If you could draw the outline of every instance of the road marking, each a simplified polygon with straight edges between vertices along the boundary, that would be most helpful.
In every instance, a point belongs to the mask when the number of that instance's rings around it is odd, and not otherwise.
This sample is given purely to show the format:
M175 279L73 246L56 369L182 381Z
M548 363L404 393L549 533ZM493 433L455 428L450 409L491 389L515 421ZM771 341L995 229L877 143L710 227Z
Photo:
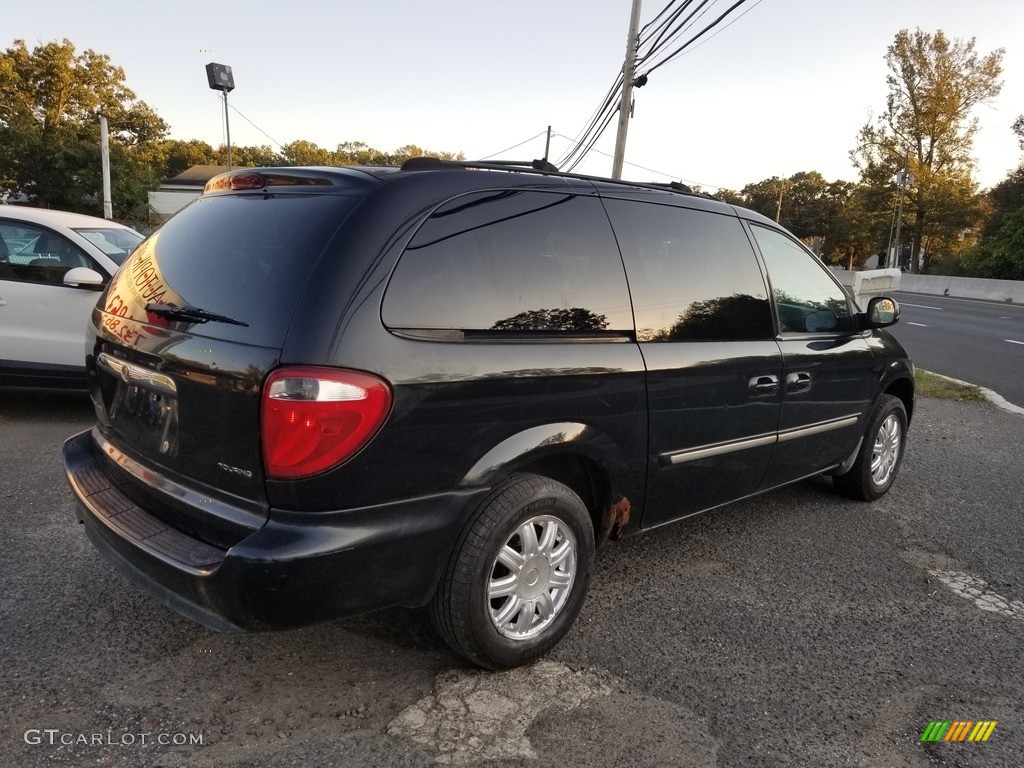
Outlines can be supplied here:
M953 571L944 571L929 569L929 573L948 587L956 594L971 601L979 608L983 610L1000 614L1015 619L1024 621L1024 602L1010 599L992 591L984 580L965 573Z
M908 322L909 325L920 327L931 327L929 326L924 324L911 322Z
M925 305L921 305L913 304L905 302L900 302L900 306L908 306L912 307L928 309L938 311L944 311L943 308Z
M1024 341L1018 341L1007 339L1003 341L1005 341L1009 343L1021 345L1024 345Z

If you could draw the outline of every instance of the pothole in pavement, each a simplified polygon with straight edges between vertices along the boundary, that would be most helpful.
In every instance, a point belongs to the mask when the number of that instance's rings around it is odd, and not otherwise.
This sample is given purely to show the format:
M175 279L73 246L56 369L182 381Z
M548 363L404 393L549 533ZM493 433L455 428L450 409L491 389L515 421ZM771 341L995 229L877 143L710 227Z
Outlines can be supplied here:
M437 750L439 763L456 766L475 765L485 760L532 758L538 757L526 731L540 714L550 708L570 710L595 697L605 697L612 691L610 679L589 671L575 671L560 663L541 661L530 666L499 673L470 670L453 670L442 673L436 679L434 692L406 708L389 725L387 731L391 736L408 738Z

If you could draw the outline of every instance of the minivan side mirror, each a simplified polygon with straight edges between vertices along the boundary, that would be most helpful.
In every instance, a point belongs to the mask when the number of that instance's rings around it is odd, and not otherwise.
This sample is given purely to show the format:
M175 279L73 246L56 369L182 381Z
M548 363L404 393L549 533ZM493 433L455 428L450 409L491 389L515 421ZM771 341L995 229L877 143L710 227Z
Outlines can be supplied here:
M863 327L870 328L880 328L890 326L898 322L900 315L899 303L893 298L885 296L877 296L869 299L867 310L863 315Z
M100 273L88 267L76 267L69 270L63 277L63 284L70 287L83 288L91 290L102 290L104 283L104 279Z

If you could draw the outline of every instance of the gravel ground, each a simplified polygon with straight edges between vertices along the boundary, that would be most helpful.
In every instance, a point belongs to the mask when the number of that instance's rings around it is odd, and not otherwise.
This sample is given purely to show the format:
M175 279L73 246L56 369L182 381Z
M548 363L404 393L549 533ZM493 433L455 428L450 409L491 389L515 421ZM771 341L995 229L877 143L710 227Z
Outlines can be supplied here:
M989 406L920 399L902 475L889 495L872 505L839 500L825 479L812 480L611 546L600 553L588 602L573 632L544 662L502 675L470 669L435 636L424 611L396 610L284 633L219 635L178 617L125 583L91 547L75 520L58 453L62 439L92 423L84 394L0 390L0 629L0 765L199 766L599 766L1019 766L1024 749L1024 419ZM930 720L997 720L989 742L921 744L919 738Z

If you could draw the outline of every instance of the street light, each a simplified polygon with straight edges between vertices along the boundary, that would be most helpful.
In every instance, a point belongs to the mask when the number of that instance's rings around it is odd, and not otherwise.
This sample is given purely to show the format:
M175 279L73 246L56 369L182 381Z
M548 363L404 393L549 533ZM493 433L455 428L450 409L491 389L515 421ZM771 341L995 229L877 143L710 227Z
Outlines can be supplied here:
M914 181L914 175L908 171L905 170L897 174L896 179L899 185L900 190L898 211L895 238L895 245L894 266L898 268L901 251L901 232L903 211L905 192L907 186L912 185Z
M235 88L231 66L211 62L206 65L206 69L209 87L214 90L218 90L223 93L224 107L224 116L227 147L227 170L232 170L232 160L228 108L227 93Z

